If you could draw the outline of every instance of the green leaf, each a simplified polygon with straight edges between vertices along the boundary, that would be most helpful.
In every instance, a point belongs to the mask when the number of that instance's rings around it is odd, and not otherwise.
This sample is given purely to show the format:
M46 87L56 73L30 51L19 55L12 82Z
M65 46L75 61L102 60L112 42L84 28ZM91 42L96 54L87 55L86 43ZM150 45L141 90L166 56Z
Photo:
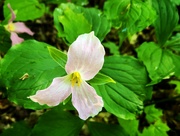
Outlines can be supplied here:
M23 121L19 121L21 122L17 122L13 124L12 128L7 129L2 132L2 134L0 134L2 136L13 136L15 134L17 136L28 136L30 134L31 130L31 128Z
M58 31L58 36L61 37L65 38L65 39L68 43L72 43L79 35L84 33L88 33L90 32L92 27L91 25L86 19L83 15L83 13L77 13L72 10L71 7L75 8L77 8L73 6L68 4L61 4L60 7L55 9L54 14L54 18L55 26Z
M159 121L155 122L155 124L151 124L149 127L144 129L142 135L140 132L138 136L168 136L167 131L171 129L164 123L160 120L157 120Z
M170 1L177 5L180 5L180 0L172 0Z
M164 47L165 47L176 52L180 52L180 33L177 33L177 34L170 39L170 40L165 43Z
M45 5L43 4L41 4L37 1L39 0L18 0L18 2L14 0L6 0L3 8L4 12L4 17L7 17L10 13L10 11L8 7L7 6L8 3L10 3L12 8L15 12L16 9L18 11L16 15L16 19L14 20L18 21L22 21L33 20L40 17L44 14L45 10Z
M94 85L102 85L108 83L116 83L112 78L108 76L101 73L98 73L94 78L87 82Z
M148 79L147 74L145 68L139 61L134 58L126 56L112 56L110 57L106 57L105 62L103 68L100 72L111 77L117 83L109 83L104 85L98 86L92 85L96 88L95 89L100 96L102 96L104 102L104 106L107 111L114 114L115 115L120 118L127 119L133 119L135 118L137 113L140 113L143 107L142 99L143 100L144 100L146 96L146 90L147 92L146 84L148 83Z
M179 18L179 16L176 7L169 1L171 0L152 0L153 6L156 10L158 16L154 24L156 35L158 42L160 46L163 46L168 39L171 35L178 22Z
M138 129L139 123L139 121L135 119L133 120L127 120L121 119L119 118L118 120L120 124L120 127L121 125L128 134L128 136L137 136Z
M53 78L58 77L65 75L65 73L64 69L59 66L51 57L47 48L48 44L43 43L32 40L30 40L22 43L18 45L12 47L1 61L1 67L2 81L4 85L8 90L8 99L16 104L24 106L25 108L36 109L40 109L47 108L47 106L42 106L37 103L35 103L26 97L36 94L34 93L38 90L39 90L43 89L49 86L53 79Z
M79 136L79 133L82 127L84 121L80 119L79 118L79 117L74 116L68 112L64 111L63 111L58 107L49 111L44 114L39 118L38 123L37 123L32 131L32 135L30 136L41 136L39 135L46 136Z
M110 53L114 55L120 55L119 48L115 43L111 42L106 42L108 43L103 43L103 44L105 47L110 49Z
M6 31L4 27L2 26L0 26L0 52L6 53L8 51L11 46L10 33Z
M124 1L114 0L108 0L105 4L104 8L106 16L112 21L112 25L117 28L119 28L120 45L128 35L129 37L137 32L142 30L153 23L155 19L156 15L154 10L149 2L143 2L139 0L128 0Z
M90 131L91 135L92 136L128 136L127 134L120 126L112 124L105 124L93 122L88 122L88 127Z
M177 55L171 52L172 51L167 51L168 55L171 56L171 57L173 61L174 67L175 65L174 72L175 70L175 75L178 77L180 77L180 55Z
M154 43L152 42L148 43L144 42L137 50L138 56L140 60L142 60L147 69L149 73L149 77L151 78L152 82L149 84L154 84L159 82L163 79L168 78L172 75L173 75L175 71L174 70L175 65L174 67L173 61L167 50L164 50L162 49Z
M67 55L61 51L53 47L49 46L48 45L48 49L51 56L62 68L65 68L66 60L67 62Z
M162 110L155 108L155 106L154 105L150 105L150 106L145 107L144 111L146 114L146 118L149 123L152 123L160 119L161 116L163 115Z
M55 26L58 31L58 36L61 37L65 38L66 42L67 42L70 44L74 41L75 41L77 37L81 34L88 33L92 31L94 31L96 36L102 41L106 35L110 30L110 24L104 15L102 15L100 11L98 9L92 8L85 8L78 6L75 5L71 3L66 3L68 4L61 4L60 7L55 9L54 14L54 18ZM72 32L73 30L73 34Z
M107 33L110 32L110 25L109 21L108 21L106 16L101 13L101 11L95 8L82 8L82 10L83 14L88 21L92 26L91 32L92 31L94 31L96 36L98 37L100 41L103 41Z

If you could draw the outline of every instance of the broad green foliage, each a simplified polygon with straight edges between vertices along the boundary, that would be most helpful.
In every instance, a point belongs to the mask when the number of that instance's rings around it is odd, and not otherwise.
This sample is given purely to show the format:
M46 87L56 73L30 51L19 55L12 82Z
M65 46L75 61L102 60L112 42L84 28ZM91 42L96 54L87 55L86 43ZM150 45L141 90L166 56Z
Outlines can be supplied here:
M31 129L28 124L23 121L19 121L21 122L17 122L13 124L13 127L8 129L4 130L2 134L0 134L2 136L14 136L12 135L21 136L28 136L30 134L31 130Z
M104 9L107 16L111 21L113 26L120 29L119 30L120 42L122 43L126 37L131 35L139 31L152 24L156 17L155 12L150 3L148 2L143 2L139 0L128 0L124 1L114 0L108 0L105 4Z
M175 6L169 1L171 0L152 0L153 6L156 10L158 16L154 24L155 30L156 31L156 35L159 45L163 46L167 40L171 35L178 22L179 18L178 11L177 13Z
M159 119L163 114L162 115L162 110L158 109L156 109L154 105L150 105L150 106L145 107L144 111L146 114L146 118L149 123L152 123L158 121L156 120L160 120Z
M8 50L11 46L11 41L9 37L10 37L10 33L6 31L4 27L2 26L0 26L0 46L1 44L0 48L0 52L7 52Z
M44 114L39 118L38 123L37 123L32 131L32 132L31 136L41 136L39 135L46 136L79 136L79 133L82 127L83 123L83 121L78 117L74 116L71 114L65 111L64 111L58 107L55 108L49 111Z
M58 31L58 36L61 37L65 38L65 39L68 43L72 43L78 36L79 35L84 33L88 33L90 32L92 27L91 25L86 19L83 15L82 13L77 13L72 10L74 9L71 9L72 5L71 7L65 4L62 4L61 6L54 11L54 20L56 28ZM75 5L72 6L75 8L77 8L73 6Z
M115 56L111 56L113 57L108 57L105 59L105 63L101 72L102 73L111 77L117 82L115 83L111 83L99 86L94 86L99 95L103 98L105 104L104 105L107 111L108 111L116 115L117 117L125 119L134 119L137 113L139 113L143 107L142 99L143 100L144 100L146 96L146 90L147 92L146 84L148 83L148 79L146 71L143 65L137 60L131 57Z
M147 128L144 129L142 135L140 132L138 136L168 136L168 134L166 133L169 129L169 127L164 123L160 120L157 121L153 124L152 124Z
M15 103L23 106L27 108L36 109L41 109L46 107L47 106L42 106L37 103L35 103L29 99L27 97L34 94L37 90L46 88L52 81L53 78L64 75L65 73L64 69L61 68L51 57L47 48L48 46L47 44L39 42L32 40L28 41L26 41L19 45L17 45L11 48L2 60L1 62L2 66L2 79L4 84L8 89L8 96L9 100L14 102Z
M44 14L45 10L45 5L38 2L38 0L18 0L18 2L14 0L6 0L4 6L4 17L6 17L10 14L10 10L8 9L7 4L10 3L13 10L16 11L17 9L16 19L14 20L18 21L22 21L31 20L41 17Z
M110 25L104 15L102 15L100 11L94 8L83 8L79 6L75 6L74 4L61 4L60 7L55 9L54 14L54 20L55 26L58 31L58 36L66 39L65 40L65 41L70 44L81 34L85 33L89 33L90 31L94 31L96 36L101 40L103 40L106 35L110 30Z
M36 124L30 127L29 120L15 122L10 129L4 130L0 135L5 136L15 135L20 136L76 136L83 135L85 130L86 135L98 136L168 136L167 131L171 130L166 123L167 119L164 118L163 109L157 109L156 104L147 106L145 105L155 101L152 97L153 92L159 90L153 87L161 82L165 79L169 79L167 83L176 85L172 92L168 98L173 99L179 98L180 90L180 33L179 16L177 8L180 4L180 0L102 0L98 1L84 0L5 0L0 3L5 18L0 20L0 89L1 97L7 99L11 102L26 109L39 110L45 111L39 118ZM29 97L33 95L39 90L47 88L55 77L61 77L66 75L67 50L61 51L56 48L60 46L61 49L65 49L73 43L79 35L92 32L92 31L103 44L106 52L104 65L97 75L91 80L87 81L103 99L104 106L100 114L89 118L85 122L79 118L76 110L71 101L71 95L56 107L51 107L33 102ZM4 27L8 22L11 17L10 11L7 5L9 2L16 15L15 22L28 23L34 33L34 38L40 41L30 40L22 32L21 36L25 39L23 43L12 46L11 43L12 36ZM39 27L43 27L42 32L35 28L40 20L43 24L45 20L48 25L54 25L55 30L44 29L44 24ZM55 48L41 41L41 36L46 38L49 32L52 37L49 43L60 42L54 44ZM8 30L15 31L13 26L9 25ZM110 117L103 116L103 113L107 113ZM17 33L21 33L20 29ZM179 118L179 114L175 117ZM122 49L122 54L119 53Z
M88 122L88 127L90 131L91 135L92 136L128 136L128 135L120 126L112 124L107 124L109 125L105 124L99 123Z
M167 50L165 50L161 49L158 45L152 42L148 43L144 42L137 50L138 56L140 60L142 60L147 69L149 73L149 77L150 77L152 81L151 84L154 84L161 81L163 79L168 78L172 75L173 75L175 71L174 72L174 67L175 67L172 59Z

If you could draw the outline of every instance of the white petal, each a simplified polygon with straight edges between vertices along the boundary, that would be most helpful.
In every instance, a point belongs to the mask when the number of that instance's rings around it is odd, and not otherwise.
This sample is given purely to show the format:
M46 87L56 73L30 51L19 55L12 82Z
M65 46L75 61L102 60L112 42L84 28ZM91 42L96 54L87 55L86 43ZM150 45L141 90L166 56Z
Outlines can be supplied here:
M75 71L79 72L84 80L89 80L93 78L99 71L102 67L104 62L104 58L105 52L104 48L99 40L94 34L94 32L92 32L88 34L83 34L79 36L78 37L72 44L69 48L68 53L68 59L66 65L66 72L69 74Z
M15 32L11 32L11 34L10 38L12 42L12 45L15 45L20 43L24 41L24 39L19 37Z
M62 77L54 78L53 81L49 87L43 90L40 90L36 92L36 94L29 97L32 101L37 102L42 105L45 104L47 104L49 106L54 106L58 105L58 104L66 99L71 93L70 88L71 88L69 80L69 76L64 76L66 77Z
M11 14L11 17L9 21L8 22L10 23L14 21L16 17L16 16L12 8L11 7L10 3L7 4L7 5L10 10Z
M13 23L15 28L14 32L15 31L17 33L26 33L32 36L34 34L24 23L20 22L15 22L17 23Z
M72 89L72 102L74 106L77 110L81 119L85 120L89 117L92 116L92 117L98 114L102 109L103 105L103 101L101 97L97 95L97 94L94 88L92 87L84 81L83 80L81 86L74 86Z

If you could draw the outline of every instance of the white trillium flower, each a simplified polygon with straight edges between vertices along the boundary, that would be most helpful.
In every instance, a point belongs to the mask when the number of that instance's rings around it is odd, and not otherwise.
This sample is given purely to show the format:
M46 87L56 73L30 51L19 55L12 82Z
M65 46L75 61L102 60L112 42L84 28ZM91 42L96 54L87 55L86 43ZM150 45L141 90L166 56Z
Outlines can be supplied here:
M7 5L10 10L11 14L11 18L9 19L8 24L4 26L7 31L10 32L10 38L12 42L12 45L15 45L20 43L24 41L24 39L19 37L17 34L20 33L26 33L32 36L34 34L28 27L27 28L25 24L21 22L17 22L13 23L14 19L15 21L16 16L12 8L11 7L11 6L8 2L8 5Z
M92 32L88 34L83 34L79 36L78 37L72 44L69 48L67 55L67 62L65 66L65 69L67 73L67 75L63 77L58 77L53 79L53 81L49 87L43 90L40 90L36 92L36 94L29 97L32 101L37 102L42 105L46 104L49 106L55 106L66 99L71 93L72 95L72 103L73 105L77 110L81 119L86 120L88 117L97 115L102 109L103 105L103 101L101 97L97 95L96 90L85 81L87 81L93 78L99 71L102 67L104 62L104 58L105 52L104 48L99 40L94 34L94 32Z

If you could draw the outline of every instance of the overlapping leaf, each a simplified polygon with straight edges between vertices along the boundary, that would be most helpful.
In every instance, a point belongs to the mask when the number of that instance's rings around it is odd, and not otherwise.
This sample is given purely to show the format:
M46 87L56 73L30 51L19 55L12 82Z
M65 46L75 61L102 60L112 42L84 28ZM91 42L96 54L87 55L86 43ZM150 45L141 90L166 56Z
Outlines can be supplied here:
M108 0L105 4L104 8L105 12L105 13L110 20L111 20L114 27L120 28L119 34L120 38L120 42L122 43L124 39L128 36L140 31L153 23L156 17L155 15L155 11L154 10L149 2L144 2L137 0L128 0L124 1L114 0Z
M113 56L112 57L108 57L105 59L105 63L101 72L106 75L110 76L112 78L117 82L115 84L111 83L99 86L94 86L99 95L103 97L104 105L107 111L112 113L116 115L117 117L125 119L134 119L137 113L140 113L143 107L143 104L142 100L144 100L146 96L146 90L147 92L146 84L148 83L148 79L146 71L143 65L137 60L131 57Z
M137 50L139 59L142 60L147 69L149 73L149 75L152 81L151 84L154 84L161 81L161 80L165 78L168 78L175 73L174 68L175 67L172 59L167 50L164 50L159 47L154 43L152 42L148 43L144 42Z
M40 17L44 14L45 10L45 5L43 4L38 2L38 0L18 0L18 2L14 0L6 0L3 9L4 7L4 17L6 17L10 14L10 10L8 9L7 4L10 3L12 8L14 11L17 10L16 18L15 20L21 21L32 20Z
M8 96L9 100L14 102L25 107L25 108L38 109L44 108L47 106L42 106L37 103L35 103L29 99L27 97L34 94L37 90L46 88L52 81L53 78L55 77L64 75L65 73L64 69L59 66L51 57L47 48L49 46L46 44L32 40L30 41L26 41L19 45L13 46L1 61L2 69L1 71L2 75L2 81L4 85L8 88Z
M89 33L90 31L94 31L96 36L101 40L103 40L106 35L110 30L110 25L105 16L100 13L100 11L94 8L91 9L79 7L69 3L67 4L61 4L60 7L55 9L54 14L54 18L55 26L58 31L58 36L64 38L66 42L70 44L81 34L85 33Z
M179 18L179 16L175 6L169 1L171 0L152 0L153 6L156 10L158 16L155 22L154 27L155 25L156 36L159 43L159 45L163 46L172 33L178 22Z

